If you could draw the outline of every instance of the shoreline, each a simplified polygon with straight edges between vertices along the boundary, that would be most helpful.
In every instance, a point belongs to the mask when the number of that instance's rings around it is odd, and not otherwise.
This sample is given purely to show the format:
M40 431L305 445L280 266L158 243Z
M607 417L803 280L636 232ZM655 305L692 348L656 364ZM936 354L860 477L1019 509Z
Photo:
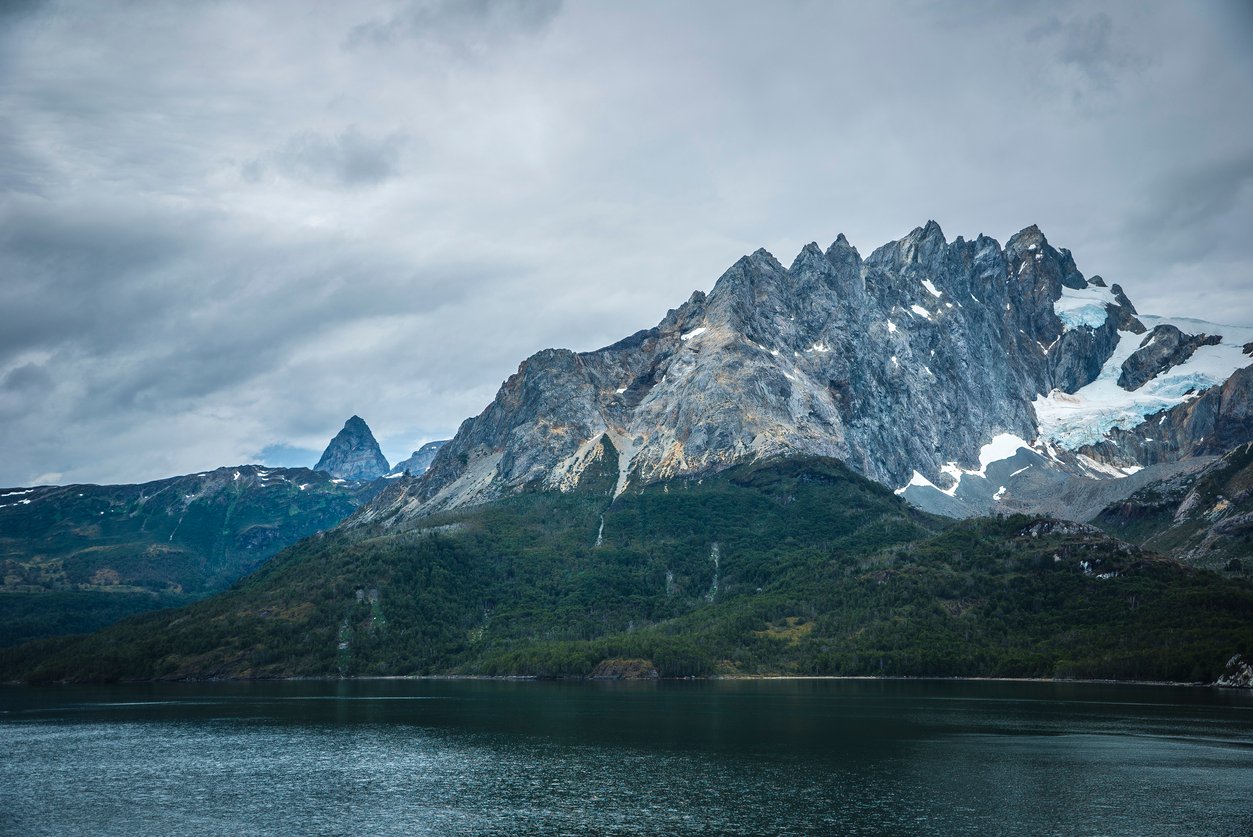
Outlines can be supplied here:
M548 677L533 675L477 675L438 674L434 675L381 675L346 677L322 676L307 676L264 678L216 678L173 680L121 680L109 682L51 682L32 684L19 681L7 681L0 684L7 687L126 686L142 684L269 683L322 682L332 683L394 681L466 681L564 683L623 683L640 684L774 681L815 682L829 681L936 682L951 683L972 682L1177 687L1241 691L1249 687L1229 686L1212 683L1176 681L1050 678L1046 677L942 676L927 677L867 675L724 675L670 678Z
M607 677L546 677L530 675L387 675L334 678L311 677L307 678L280 678L273 682L308 680L337 682L407 680L472 680L512 682L663 683L695 682L792 681L975 682L1003 682L1112 685L1164 686L1198 688L1239 689L1213 683L1178 681L1052 678L1046 677L944 676L826 675L718 675L702 677L613 678ZM215 681L220 682L245 682L241 681Z

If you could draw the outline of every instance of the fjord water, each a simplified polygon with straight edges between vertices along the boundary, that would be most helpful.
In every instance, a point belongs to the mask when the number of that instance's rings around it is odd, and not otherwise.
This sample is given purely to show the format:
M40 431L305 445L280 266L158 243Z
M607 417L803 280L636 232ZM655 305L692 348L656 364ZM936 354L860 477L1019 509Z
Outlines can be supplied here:
M1182 687L1048 683L920 681L746 681L623 683L392 680L0 688L0 832L15 834L885 834L1253 834L1253 695Z

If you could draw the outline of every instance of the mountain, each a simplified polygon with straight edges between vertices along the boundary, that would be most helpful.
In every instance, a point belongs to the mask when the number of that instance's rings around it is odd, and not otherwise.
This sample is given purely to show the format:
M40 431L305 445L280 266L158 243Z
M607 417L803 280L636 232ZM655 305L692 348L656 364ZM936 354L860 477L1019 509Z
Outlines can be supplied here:
M395 473L340 526L292 545L225 592L176 611L135 616L88 638L54 638L0 652L0 678L67 680L437 673L583 675L596 671L658 671L664 676L719 673L993 675L1215 680L1230 660L1253 655L1253 592L1240 559L1248 543L1253 330L1139 314L1120 287L1080 273L1071 256L1030 226L1002 245L987 237L951 242L930 222L864 258L841 235L826 251L809 244L787 268L759 249L651 328L595 352L545 350L525 360L480 416L466 420L421 475ZM354 415L318 463L343 481L387 470L368 427Z
M1243 444L1197 472L1150 483L1123 500L1109 504L1092 521L1112 535L1176 557L1196 566L1233 572L1253 573L1253 444Z
M1004 247L987 236L948 242L937 224L931 222L863 257L841 234L827 250L808 244L786 268L764 249L742 258L720 277L709 294L698 291L655 326L594 352L546 349L525 360L480 416L466 420L420 479L398 481L355 516L357 522L404 519L491 500L537 486L570 489L605 455L605 439L618 454L617 493L683 475L709 474L738 463L791 455L831 456L925 509L953 516L1036 510L1052 503L1055 514L1059 494L1086 498L1088 513L1139 486L1120 481L1152 465L1159 477L1253 437L1249 405L1253 330L1140 315L1120 286L1082 275L1068 250L1054 248L1034 225L1013 236Z
M436 455L441 448L448 443L448 439L426 443L418 450L414 451L410 457L398 463L388 472L387 476L420 476L428 470Z
M389 473L389 465L367 424L359 416L353 415L328 445L313 470L329 473L333 477L346 480L372 480Z
M0 644L10 644L34 637L90 630L134 612L183 603L224 588L300 538L336 526L376 489L370 486L352 485L308 469L266 468L244 465L135 485L69 485L0 490L0 564L4 567L0 590Z
M724 674L971 675L1093 677L1213 681L1233 655L1253 651L1253 584L1194 569L1114 540L1091 526L1023 516L955 522L923 513L832 459L804 457L737 465L706 477L674 477L614 496L620 470L611 441L572 489L536 488L495 501L399 523L343 527L294 545L225 593L181 609L137 616L89 637L57 639L0 652L0 678L39 681L456 673L566 675L635 668L672 676Z

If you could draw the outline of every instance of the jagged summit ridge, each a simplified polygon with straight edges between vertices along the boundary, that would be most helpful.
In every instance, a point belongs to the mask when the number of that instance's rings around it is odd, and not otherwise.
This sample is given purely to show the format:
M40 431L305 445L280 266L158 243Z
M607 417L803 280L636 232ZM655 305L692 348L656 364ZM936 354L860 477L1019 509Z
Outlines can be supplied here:
M328 445L313 470L327 472L337 478L348 480L366 480L378 478L389 472L389 465L367 424L359 416L353 415Z
M785 267L763 248L741 258L722 275L708 294L698 291L657 325L593 353L546 349L525 360L482 414L463 423L422 480L389 493L384 503L412 511L484 501L528 485L573 486L589 463L609 454L617 458L619 487L721 468L735 462L792 453L832 456L887 486L950 486L965 473L988 472L980 454L997 437L1041 443L1040 453L1068 467L1080 462L1041 434L1041 404L1098 383L1120 344L1135 350L1147 328L1120 287L1082 276L1068 250L1054 248L1034 225L1001 244L988 236L948 241L934 220L863 258L842 234L826 250L811 242ZM1184 351L1145 359L1154 368ZM1209 350L1198 343L1193 358Z

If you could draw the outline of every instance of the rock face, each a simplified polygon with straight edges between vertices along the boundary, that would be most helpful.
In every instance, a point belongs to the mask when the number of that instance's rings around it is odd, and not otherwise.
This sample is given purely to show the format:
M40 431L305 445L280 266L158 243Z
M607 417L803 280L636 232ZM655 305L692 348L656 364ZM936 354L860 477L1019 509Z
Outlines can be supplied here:
M1253 665L1241 655L1238 654L1229 659L1224 673L1214 684L1221 687L1238 688L1253 688Z
M1236 371L1222 384L1210 387L1169 409L1149 415L1143 423L1129 428L1112 427L1101 441L1079 448L1081 453L1107 461L1147 465L1198 456L1219 456L1253 439L1253 365Z
M1183 334L1175 325L1165 324L1155 327L1146 337L1139 347L1122 365L1117 385L1127 390L1136 390L1158 375L1186 361L1200 346L1221 343L1221 336Z
M659 678L659 673L654 665L650 660L640 659L606 659L597 664L588 676L589 679L619 680L654 680Z
M1188 404L1192 396L1163 390L1179 385L1171 367L1218 347L1181 333L1163 356L1173 331L1158 329L1133 362L1146 326L1119 286L1083 278L1068 250L1054 248L1034 225L1013 236L1005 246L986 236L947 242L937 223L931 222L864 258L841 234L827 250L810 243L787 268L763 249L742 258L723 274L709 294L698 292L654 327L592 353L547 349L525 360L481 415L466 421L419 481L394 485L362 517L416 513L480 502L534 485L571 488L589 464L606 456L618 461L618 490L683 474L712 471L740 461L797 453L836 457L864 475L906 493L938 495L956 515L989 511L1010 491L988 467L1027 450L1027 466L1107 479L1148 463L1131 449L1073 451L1100 442L1109 426L1135 427L1162 404ZM1158 376L1133 395L1114 383L1124 365L1130 377ZM1124 415L1109 423L1106 402L1089 395L1112 386ZM1196 384L1222 383L1209 371Z
M438 451L450 440L441 440L424 444L419 450L413 452L410 457L398 463L389 471L388 475L399 475L420 476L428 470Z
M367 424L355 414L345 424L343 428L331 441L313 470L327 472L334 477L347 480L372 480L389 472L389 466Z
M1241 574L1253 573L1253 495L1253 444L1242 444L1218 459L1210 458L1203 469L1153 481L1118 501L1108 504L1092 521L1114 536L1203 568ZM1207 461L1202 456L1192 461Z

